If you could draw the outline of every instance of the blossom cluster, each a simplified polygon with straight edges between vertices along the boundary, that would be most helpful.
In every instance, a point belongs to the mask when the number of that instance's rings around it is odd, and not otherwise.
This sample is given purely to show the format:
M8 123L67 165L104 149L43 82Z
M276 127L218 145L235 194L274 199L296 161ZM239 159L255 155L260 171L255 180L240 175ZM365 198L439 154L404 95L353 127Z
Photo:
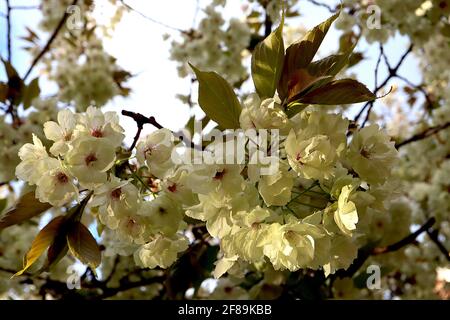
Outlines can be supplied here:
M349 121L340 115L317 111L306 111L291 119L287 118L276 97L262 100L252 95L245 103L240 119L242 128L277 129L286 134L282 139L278 169L268 175L259 174L263 164L233 163L188 163L176 161L177 140L168 129L159 129L140 141L136 146L135 163L120 158L124 134L117 115L112 112L103 113L92 106L83 114L75 114L68 110L59 111L58 122L47 122L44 126L45 137L53 142L48 151L35 135L33 144L26 144L19 151L21 161L16 171L18 177L36 187L36 198L59 208L78 200L81 193L92 192L88 207L100 224L113 231L116 253L127 255L133 254L137 264L148 268L169 267L189 245L187 225L185 221L188 217L205 224L209 235L219 240L222 258L218 262L214 276L219 277L234 266L263 263L268 260L275 270L324 269L328 274L349 266L355 257L357 249L375 220L389 195L385 190L389 184L390 172L397 159L397 153L391 141L376 124L355 132L349 144L346 137ZM212 148L202 151L201 155L227 150L227 142L215 142ZM121 173L119 168L122 161L131 162L128 169Z
M251 33L249 28L246 23L236 18L231 19L226 23L218 7L225 4L224 0L222 4L217 4L213 3L207 6L204 10L205 16L199 23L197 28L181 34L181 40L173 40L171 44L170 54L170 58L178 62L178 72L181 77L185 77L191 72L188 65L188 61L200 68L212 70L225 75L228 81L232 83L237 83L246 79L248 75L245 65L243 63L243 55L250 42Z
M34 109L28 113L27 117L20 118L16 123L12 123L6 118L6 114L0 117L0 155L2 158L0 165L0 181L5 182L15 179L15 168L20 161L19 157L17 156L19 148L24 144L32 140L32 133L42 138L44 137L43 129L42 127L45 122L56 118L58 110L57 105L57 100L54 98L38 98L33 100Z
M79 111L84 111L89 106L93 104L100 106L104 105L115 96L120 95L126 96L129 90L121 84L128 78L129 74L118 66L115 59L105 51L101 38L104 35L118 23L125 9L123 6L117 6L116 14L111 19L107 26L99 25L93 17L94 5L91 1L82 1L74 8L70 7L71 1L59 1L45 0L41 2L43 15L40 26L45 31L52 32L66 12L72 14L65 23L64 32L60 32L53 44L53 48L43 59L45 70L50 80L55 81L59 88L57 95L59 101L74 104ZM37 55L35 51L41 48L32 48L33 53ZM115 4L116 0L110 0L111 4Z

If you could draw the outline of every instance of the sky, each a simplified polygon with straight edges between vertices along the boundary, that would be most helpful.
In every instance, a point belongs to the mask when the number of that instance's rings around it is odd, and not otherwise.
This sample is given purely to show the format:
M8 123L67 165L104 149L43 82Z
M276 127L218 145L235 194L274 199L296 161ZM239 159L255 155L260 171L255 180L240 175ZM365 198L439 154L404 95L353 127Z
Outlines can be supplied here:
M163 35L167 34L176 39L180 33L144 18L135 12L128 12L123 18L111 38L104 38L105 49L118 60L118 64L135 75L127 84L134 90L128 98L117 97L106 106L104 110L114 110L118 112L123 109L137 111L149 116L153 115L164 126L174 130L182 128L193 111L174 97L177 93L188 94L190 86L190 80L177 77L176 62L169 60L170 41L163 41ZM198 2L201 8L208 4L210 0L127 0L126 3L148 16L174 28L186 30L192 27ZM21 75L25 73L31 61L31 57L22 48L25 43L17 38L26 34L26 25L36 31L40 16L39 10L14 10L12 15L13 33L13 63ZM374 84L374 71L378 53L377 44L369 46L362 40L357 49L362 48L366 58L356 67L351 69L358 79L373 90ZM293 26L297 24L310 28L329 17L330 13L326 9L315 6L306 1L300 1L298 6L303 16L287 22ZM406 38L398 36L386 43L385 51L392 64L396 63L409 44ZM416 59L408 57L400 71L402 75L417 83L421 81ZM241 6L244 1L236 0L228 0L223 12L224 17L243 17ZM340 32L332 28L321 46L326 49L322 53L332 52L337 49ZM6 19L0 16L0 55L6 58ZM108 7L108 0L96 0L97 5L96 14L99 19L104 19L112 12ZM130 143L135 132L133 120L122 117L121 121L127 132L126 143ZM39 5L39 0L11 0L11 6L29 5ZM53 91L55 87L41 77L40 83L43 94ZM380 82L386 75L386 69L382 67L379 74ZM0 0L0 11L5 13L5 0ZM49 35L41 32L43 44ZM5 79L4 71L0 69L0 79ZM197 15L197 22L202 16L201 9ZM154 129L145 128L143 134ZM34 71L34 76L39 76L38 70Z

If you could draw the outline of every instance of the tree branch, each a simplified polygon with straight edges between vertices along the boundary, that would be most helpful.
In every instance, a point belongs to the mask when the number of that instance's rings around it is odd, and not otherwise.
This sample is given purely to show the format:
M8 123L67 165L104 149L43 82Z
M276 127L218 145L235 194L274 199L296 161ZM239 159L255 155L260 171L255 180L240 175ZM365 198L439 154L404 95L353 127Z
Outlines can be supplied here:
M388 75L382 83L376 87L373 93L376 95L379 91L387 85L390 80L396 76L399 69L405 60L408 55L412 52L413 47L412 43L401 57L396 66L392 68L388 62L386 58L385 58L389 73ZM357 115L354 120L355 124L357 122L364 112L374 101L369 101L362 107L360 111ZM384 55L384 51L382 54Z
M94 297L95 300L99 300L104 299L115 296L116 294L132 289L141 287L146 286L157 283L163 283L164 280L165 282L166 277L164 276L157 276L159 277L154 277L147 279L143 279L139 281L135 282L129 282L125 283L118 287L114 288L109 288L105 287L103 293Z
M420 133L416 134L409 138L401 142L395 144L395 147L398 149L408 144L413 142L422 140L435 134L450 127L450 122L448 122L443 124L428 128Z
M429 237L437 246L443 255L446 257L447 261L449 261L450 263L450 255L449 251L445 248L444 244L439 240L438 235L438 231L437 229L429 228L427 231L427 233Z
M136 134L133 140L133 142L128 151L132 151L136 145L139 138L144 125L146 124L150 124L157 128L157 129L161 129L165 127L159 124L153 116L149 117L147 117L139 113L137 113L125 110L122 110L122 115L130 117L136 122L138 129Z
M380 42L379 49L380 51L375 70L375 80L374 78L375 84L375 90L377 90L378 86L378 77L379 69L381 61L381 58L384 57L386 65L390 68L390 66L386 56L384 53L384 48L382 44ZM374 106L375 101L374 100L369 102L369 107L365 118L361 126L363 129L369 119L372 110Z
M35 6L31 5L30 6L24 5L17 5L19 6L15 6L11 7L11 10L39 10L40 8L40 6L38 5L33 5Z
M306 0L312 4L316 5L317 6L322 7L326 9L331 13L335 13L337 11L335 7L334 10L331 6L321 2L314 0Z
M269 14L268 14L266 10L264 25L264 36L265 38L269 36L270 35L272 31L272 27L273 23L271 19Z
M418 230L414 232L397 242L388 246L384 247L379 247L371 249L363 248L359 249L357 257L350 266L350 267L345 270L343 269L339 270L335 273L335 277L339 277L341 278L348 277L352 277L364 264L370 256L382 254L395 251L400 249L407 245L413 243L420 234L427 231L430 227L431 228L436 221L434 217L432 217L425 222Z
M433 226L436 221L434 217L432 217L424 224L417 230L399 241L395 243L385 247L381 247L375 248L374 249L371 254L373 255L377 255L386 253L396 251L409 244L413 243L420 234L427 231L427 230Z
M120 255L116 255L115 259L113 263L113 266L110 273L107 278L105 278L102 282L106 284L111 280L115 273L117 269L117 267L120 261Z
M69 12L65 11L64 15L63 16L52 34L44 47L41 51L34 59L31 65L27 71L23 79L25 81L31 73L32 71L39 61L45 54L50 48L52 44L63 27L66 21L70 14ZM77 4L78 0L73 0L71 4L72 6Z
M6 0L7 14L6 12L7 28L7 58L10 63L11 63L12 57L12 42L11 35L12 31L11 24L11 9L10 0Z
M433 106L433 102L430 96L426 90L424 89L422 85L416 85L413 83L408 79L402 76L397 74L396 77L397 78L405 82L406 83L410 86L416 89L421 92L424 96L430 110L431 110Z

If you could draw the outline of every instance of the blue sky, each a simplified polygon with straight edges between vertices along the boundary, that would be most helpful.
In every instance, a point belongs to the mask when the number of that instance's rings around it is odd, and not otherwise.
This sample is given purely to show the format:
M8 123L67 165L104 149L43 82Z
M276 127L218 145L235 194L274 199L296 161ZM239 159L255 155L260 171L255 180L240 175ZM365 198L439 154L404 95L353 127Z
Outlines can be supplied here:
M118 58L119 65L137 75L128 82L134 92L126 99L119 97L110 102L105 109L119 111L123 109L138 111L144 114L156 116L159 122L171 129L178 129L187 122L191 111L174 96L178 93L189 93L189 79L180 79L177 74L176 63L168 59L169 55L170 42L163 40L162 36L167 33L174 37L178 36L177 32L151 22L132 12L125 16L111 39L105 39L105 46L112 55ZM172 0L158 1L128 0L127 3L143 13L168 25L181 29L189 29L192 25L197 0ZM25 43L17 38L24 35L26 25L36 31L40 16L39 10L15 10L12 17L13 29L13 62L20 73L24 74L32 59L22 48ZM357 48L363 51L366 59L350 71L356 73L358 79L373 90L374 84L374 70L378 54L377 44L369 46L362 40ZM331 15L326 9L314 6L306 1L301 1L298 6L304 15L288 22L293 26L298 23L310 28ZM405 37L398 36L386 43L385 50L392 64L396 63L409 44ZM415 58L409 56L400 70L401 74L415 83L421 82L419 69ZM332 52L336 50L340 32L331 29L324 42L322 53ZM233 16L240 17L242 1L237 0L228 0L224 13L225 18ZM0 51L2 57L6 57L6 20L0 16L0 28L1 32ZM133 122L128 119L123 119L124 127L128 129L127 142L130 142L135 132ZM12 6L40 4L38 0L11 0ZM41 77L40 83L44 93L49 93L53 87ZM379 74L380 82L386 77L386 69L382 67ZM0 1L0 11L5 13L5 1ZM109 0L97 0L98 6L102 7ZM199 0L200 5L204 7L210 2ZM40 33L43 43L48 35ZM4 79L4 71L0 70L0 79ZM202 16L201 11L197 19ZM38 75L37 69L34 76Z

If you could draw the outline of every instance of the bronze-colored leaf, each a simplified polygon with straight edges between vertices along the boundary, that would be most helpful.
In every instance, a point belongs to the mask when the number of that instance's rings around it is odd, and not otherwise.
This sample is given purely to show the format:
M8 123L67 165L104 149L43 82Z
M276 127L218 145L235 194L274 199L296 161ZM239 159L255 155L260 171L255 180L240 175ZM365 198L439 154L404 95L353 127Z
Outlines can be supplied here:
M23 274L27 269L33 265L47 248L53 243L55 238L58 234L64 224L65 220L64 216L61 216L54 219L49 223L41 230L33 241L30 249L27 253L24 259L24 265L23 269L16 273L14 276L19 276Z
M36 200L34 190L25 194L20 198L15 206L6 211L0 219L0 230L1 230L12 225L18 224L34 217L38 215L51 208L51 205L47 203L42 203L37 198Z
M88 229L80 222L75 222L71 227L67 235L67 241L71 254L78 259L83 263L89 265L93 269L97 268L101 262L101 251L96 241Z
M298 102L305 104L317 104L330 105L349 104L370 101L375 100L376 96L364 85L357 81L352 79L343 79L330 82L316 89L311 91L305 95L299 97Z
M8 96L8 93L9 89L7 84L3 82L0 82L0 102L4 103L6 100Z
M68 250L68 246L66 236L67 228L66 230L67 224L60 231L60 232L55 238L53 242L50 246L47 251L47 259L44 265L40 271L45 271L52 267L52 266L56 264L67 254Z
M8 79L13 79L11 78L19 77L18 73L16 70L9 61L2 59L1 59L4 65L5 69Z
M288 84L288 102L292 101L295 97L300 96L304 94L318 85L331 81L333 77L325 76L314 76L309 73L307 69L298 69L292 76Z
M311 63L308 67L308 71L311 75L318 76L326 76L324 75L332 76L336 76L345 66L349 64L349 60L352 55L353 48L347 52L335 54Z
M303 39L294 43L287 48L284 59L283 70L278 86L278 94L283 101L288 95L288 83L294 73L299 69L307 69L307 68L313 59L331 25L339 15L340 11L328 19L315 27L306 34Z

